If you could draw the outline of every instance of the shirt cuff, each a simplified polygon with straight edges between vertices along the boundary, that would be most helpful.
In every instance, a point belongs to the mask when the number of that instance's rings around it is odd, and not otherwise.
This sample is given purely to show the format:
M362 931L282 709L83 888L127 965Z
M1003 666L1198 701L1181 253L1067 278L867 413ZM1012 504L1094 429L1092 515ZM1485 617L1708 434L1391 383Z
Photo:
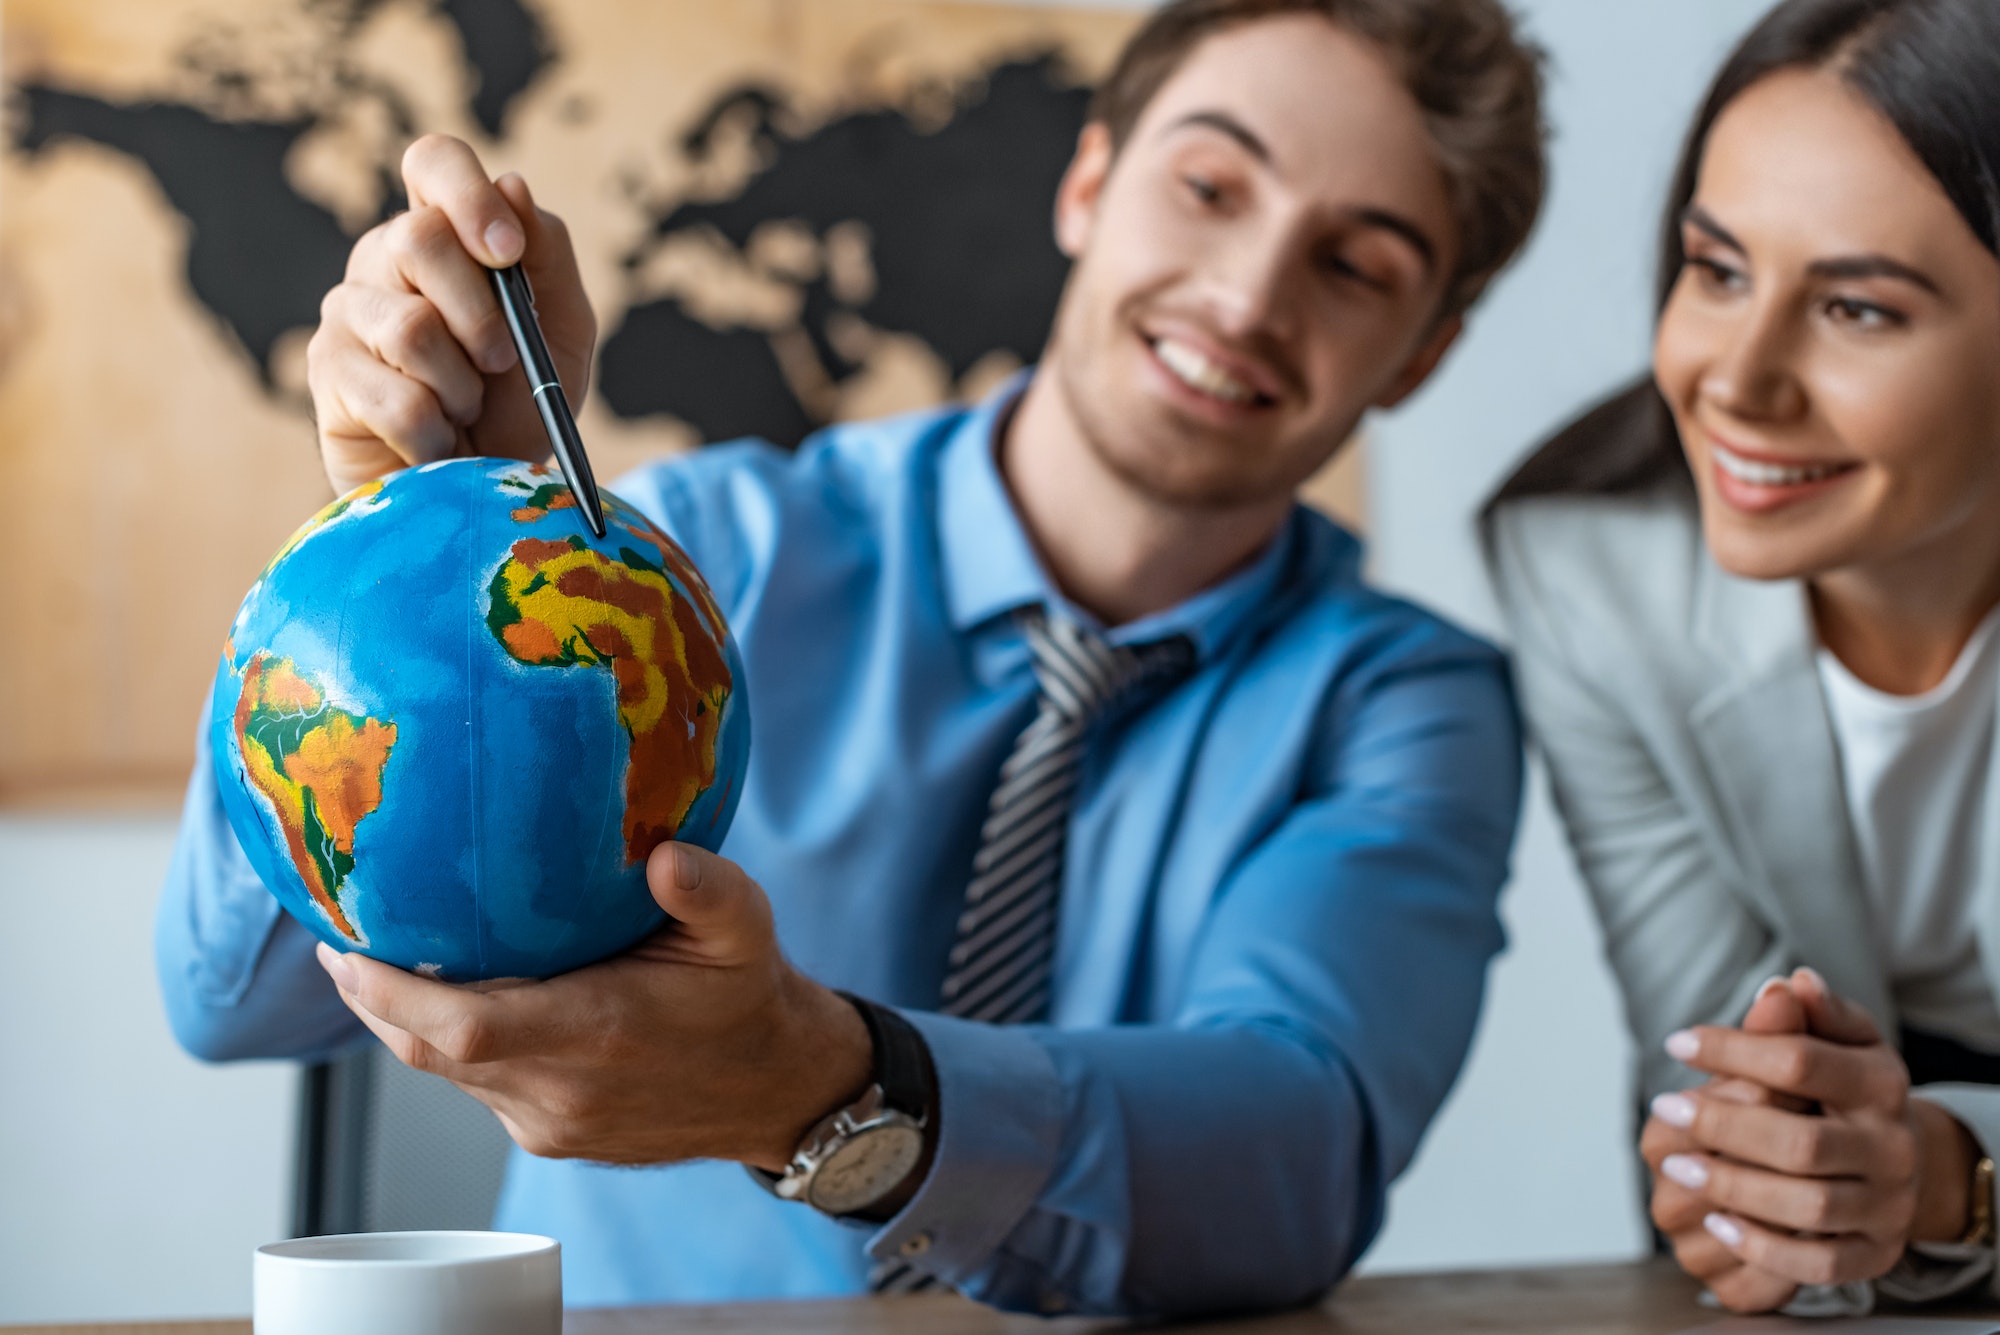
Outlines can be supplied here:
M931 1169L911 1202L868 1241L868 1255L879 1261L899 1261L958 1287L973 1280L1037 1201L1056 1165L1062 1130L1062 1091L1053 1061L1043 1046L1020 1027L988 1025L924 1012L903 1011L929 1046L938 1080L939 1139Z

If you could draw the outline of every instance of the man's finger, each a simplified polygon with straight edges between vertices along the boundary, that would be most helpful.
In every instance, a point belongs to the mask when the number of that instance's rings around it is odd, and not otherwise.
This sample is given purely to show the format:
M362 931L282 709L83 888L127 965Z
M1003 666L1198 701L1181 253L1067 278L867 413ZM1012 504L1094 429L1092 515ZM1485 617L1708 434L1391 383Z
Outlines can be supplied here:
M322 330L326 341L316 353L315 372L322 376L327 400L322 407L321 430L341 436L378 440L408 465L417 465L451 457L458 451L462 435L446 414L435 393L427 385L388 366L346 332L331 335Z
M474 151L461 140L441 134L428 134L414 141L403 155L402 172L412 209L431 204L444 210L466 251L488 267L503 267L520 261L527 240L523 225L506 198L496 189Z
M678 922L671 938L684 945L692 945L708 963L734 963L752 958L767 950L773 933L771 910L763 892L736 863L689 844L670 842L659 845L649 859L647 871L649 886L658 905Z
M383 363L430 388L448 420L459 426L467 426L480 416L485 382L435 305L421 295L384 287L344 284L332 290L322 305L323 318L336 319Z
M1907 1077L1898 1078L1877 1048L1860 1048L1809 1036L1752 1034L1725 1027L1705 1026L1672 1034L1665 1045L1669 1055L1693 1069L1713 1075L1751 1080L1776 1092L1848 1109L1864 1107L1900 1108L1907 1091Z
M510 1027L495 1023L495 1004L512 993L481 993L412 974L357 954L339 954L322 943L317 949L321 963L354 1008L426 1044L454 1065L476 1065L507 1057Z

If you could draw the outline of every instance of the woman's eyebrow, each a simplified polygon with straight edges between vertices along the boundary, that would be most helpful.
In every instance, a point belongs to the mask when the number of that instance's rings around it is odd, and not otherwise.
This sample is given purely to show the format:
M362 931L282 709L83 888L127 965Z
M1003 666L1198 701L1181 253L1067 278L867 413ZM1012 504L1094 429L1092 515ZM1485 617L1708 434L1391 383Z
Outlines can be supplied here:
M1711 215L1699 205L1691 204L1682 212L1682 223L1702 232L1721 244L1740 253L1747 253L1746 247Z
M1842 279L1888 278L1907 282L1938 297L1943 295L1936 283L1921 271L1901 262L1879 254L1870 254L1821 260L1810 265L1808 272L1819 278Z
M1942 296L1942 289L1924 272L1880 253L1828 258L1816 261L1808 266L1807 273L1816 278L1833 280L1887 278L1906 282L1936 296ZM1739 253L1747 254L1747 248L1731 233L1698 205L1690 205L1682 214L1684 223L1702 232L1721 244Z

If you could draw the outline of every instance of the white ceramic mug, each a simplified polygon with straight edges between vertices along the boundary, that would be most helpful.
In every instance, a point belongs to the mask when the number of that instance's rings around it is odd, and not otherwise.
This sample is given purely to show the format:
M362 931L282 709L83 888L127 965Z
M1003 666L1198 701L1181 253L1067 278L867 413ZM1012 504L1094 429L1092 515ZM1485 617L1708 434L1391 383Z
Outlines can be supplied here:
M254 1335L542 1335L560 1335L563 1317L559 1243L550 1238L524 1234L466 1231L438 1231L337 1235L272 1243L258 1248L253 1264Z

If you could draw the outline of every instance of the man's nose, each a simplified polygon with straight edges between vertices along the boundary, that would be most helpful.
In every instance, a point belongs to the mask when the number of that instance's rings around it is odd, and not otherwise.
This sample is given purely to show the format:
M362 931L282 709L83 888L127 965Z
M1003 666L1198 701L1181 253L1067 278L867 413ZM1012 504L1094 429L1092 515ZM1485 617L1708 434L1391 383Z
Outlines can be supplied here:
M1296 238L1283 227L1273 226L1230 238L1211 253L1209 297L1219 333L1236 338L1285 333L1300 283L1304 280Z

